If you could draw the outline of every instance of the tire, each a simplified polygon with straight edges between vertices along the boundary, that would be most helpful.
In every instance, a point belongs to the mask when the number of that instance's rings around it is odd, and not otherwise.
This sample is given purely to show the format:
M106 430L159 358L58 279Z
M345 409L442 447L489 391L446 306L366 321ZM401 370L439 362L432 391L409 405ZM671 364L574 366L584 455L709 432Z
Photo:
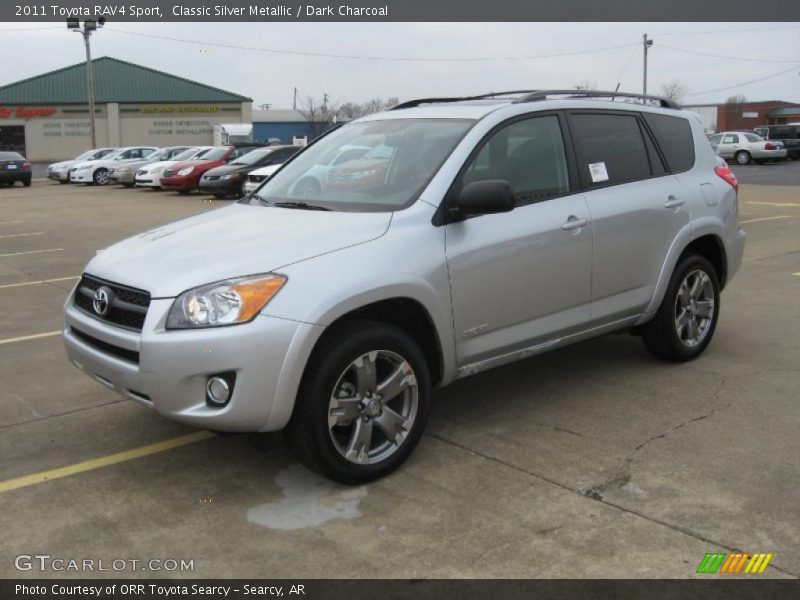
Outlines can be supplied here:
M177 190L179 194L184 195L189 195L191 192L191 190Z
M742 150L737 152L736 152L734 157L738 165L748 165L752 159L751 155L748 151Z
M123 183L123 187L127 188L129 189L134 187L134 184L130 183Z
M108 184L108 169L100 168L95 171L92 178L95 185L103 186Z
M57 179L58 183L63 184L68 184L69 182L70 181L59 180L61 179L58 180Z
M213 196L217 199L224 199L227 197L226 194L222 193L214 193Z
M762 165L766 163L767 161L763 159L757 159L753 161L758 165Z
M796 150L794 150L789 153L788 157L792 160L796 160L800 159L800 149Z
M720 288L717 273L709 261L700 255L690 254L680 260L670 280L669 286L655 317L642 328L642 339L647 349L655 356L667 361L678 362L693 360L703 352L712 339L718 320L720 304ZM699 286L696 294L692 294L693 285L696 281ZM692 336L693 328L697 336ZM683 320L683 326L678 325Z
M30 179L25 179L27 180L23 180L23 185L26 187L30 187L32 183L32 180Z
M301 463L324 476L343 484L360 484L382 477L399 467L409 456L421 438L429 413L431 382L429 368L424 355L412 338L396 327L378 322L358 320L348 323L326 333L313 352L305 371L297 396L293 414L285 431L290 448ZM389 373L396 375L393 395L384 399L376 392L390 380ZM392 442L384 431L398 436ZM359 384L359 373L363 374L363 382Z

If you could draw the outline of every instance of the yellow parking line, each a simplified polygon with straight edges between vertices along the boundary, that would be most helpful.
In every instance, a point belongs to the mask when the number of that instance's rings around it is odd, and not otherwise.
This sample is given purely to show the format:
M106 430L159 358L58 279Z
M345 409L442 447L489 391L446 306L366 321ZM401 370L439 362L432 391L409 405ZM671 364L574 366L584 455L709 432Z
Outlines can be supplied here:
M59 329L58 331L54 331L31 335L4 339L0 339L0 345L4 345L19 342L32 340L60 335L62 333Z
M800 276L800 272L796 272L792 274L795 276Z
M0 482L0 493L33 485L93 470L155 454L201 441L214 437L216 434L209 431L200 431L193 433L173 438L160 442L118 453L78 463L64 467L53 469Z
M774 206L781 207L800 207L800 203L782 203L768 202L748 201L747 204L762 205Z
M0 289L19 287L25 286L42 284L54 282L66 281L71 280L78 279L78 276L71 276L69 277L65 277L34 281L0 285Z
M0 235L0 239L9 238L25 237L42 235L46 232L32 232L30 233L22 233L12 234Z
M786 214L781 216L777 216L757 218L743 221L740 221L740 224L756 223L757 222L773 220L779 219L792 218Z
M56 249L51 249L30 251L13 253L0 254L0 258L16 256L33 254L54 252L63 251L63 248L54 248Z

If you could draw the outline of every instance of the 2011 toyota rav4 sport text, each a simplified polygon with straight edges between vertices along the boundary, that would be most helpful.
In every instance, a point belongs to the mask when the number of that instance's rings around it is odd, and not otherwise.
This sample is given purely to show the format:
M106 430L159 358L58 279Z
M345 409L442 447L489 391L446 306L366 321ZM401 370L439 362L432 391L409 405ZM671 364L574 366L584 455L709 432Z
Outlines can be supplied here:
M235 204L170 223L99 251L66 302L63 335L71 362L98 381L170 418L198 427L229 431L286 431L291 446L302 463L336 480L352 484L376 478L401 465L419 441L428 416L432 387L550 349L624 328L639 333L650 352L665 360L684 361L698 357L710 343L719 315L721 290L740 266L746 234L738 227L737 181L711 149L698 119L661 101L607 94L553 91L414 101L336 128L296 155L252 194Z

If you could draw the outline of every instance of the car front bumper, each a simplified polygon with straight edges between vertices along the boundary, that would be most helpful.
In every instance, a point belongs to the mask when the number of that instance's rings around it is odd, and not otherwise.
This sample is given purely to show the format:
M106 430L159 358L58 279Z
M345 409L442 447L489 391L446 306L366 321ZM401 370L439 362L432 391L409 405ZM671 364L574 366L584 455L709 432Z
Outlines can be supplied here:
M48 170L48 178L58 181L62 181L67 182L69 181L69 170Z
M303 368L311 349L323 330L321 326L261 315L248 324L191 330L166 330L164 326L173 298L152 299L142 332L125 329L105 322L78 309L73 302L74 289L66 301L63 326L63 337L68 357L75 366L106 387L167 417L193 426L224 431L269 431L282 428L290 416ZM205 389L210 375L233 371L236 375L231 398L225 406L217 407L207 402ZM110 353L109 348L118 348L138 354L138 361Z
M135 185L139 186L148 187L160 187L161 173L155 174L148 173L143 175L136 174L134 178Z
M109 183L124 184L134 184L134 173L130 171L126 172L120 172L116 170L114 172L110 171L108 177Z
M90 169L80 171L70 171L69 178L70 182L77 183L93 183L93 171Z
M160 186L166 190L191 191L197 188L199 177L190 175L184 176L175 175L168 177L162 177L160 181Z
M242 183L243 179L241 178L229 179L206 180L201 178L199 182L199 190L202 192L212 194L237 195L241 194L242 188Z

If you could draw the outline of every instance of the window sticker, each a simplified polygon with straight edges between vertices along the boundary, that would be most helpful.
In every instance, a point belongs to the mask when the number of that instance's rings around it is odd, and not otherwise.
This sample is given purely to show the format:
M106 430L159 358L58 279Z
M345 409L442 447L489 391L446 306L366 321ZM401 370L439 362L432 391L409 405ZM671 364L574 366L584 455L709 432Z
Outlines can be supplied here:
M596 183L601 182L608 181L609 179L605 163L603 161L598 163L593 163L588 165L590 171L592 182Z

